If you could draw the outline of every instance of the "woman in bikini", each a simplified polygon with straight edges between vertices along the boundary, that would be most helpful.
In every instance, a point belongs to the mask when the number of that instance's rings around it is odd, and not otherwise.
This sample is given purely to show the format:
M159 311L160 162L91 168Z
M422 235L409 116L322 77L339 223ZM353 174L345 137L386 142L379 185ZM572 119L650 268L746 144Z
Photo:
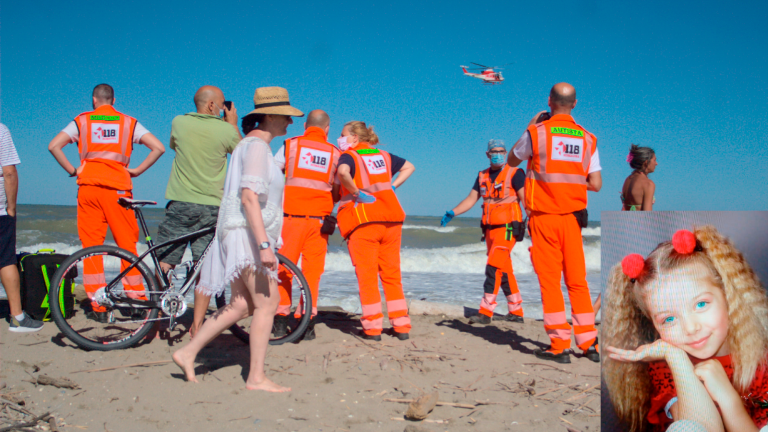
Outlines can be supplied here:
M632 144L627 158L627 162L634 171L626 178L620 196L623 204L622 211L651 211L654 203L655 183L648 177L650 173L654 172L658 164L654 150L648 147L642 147Z

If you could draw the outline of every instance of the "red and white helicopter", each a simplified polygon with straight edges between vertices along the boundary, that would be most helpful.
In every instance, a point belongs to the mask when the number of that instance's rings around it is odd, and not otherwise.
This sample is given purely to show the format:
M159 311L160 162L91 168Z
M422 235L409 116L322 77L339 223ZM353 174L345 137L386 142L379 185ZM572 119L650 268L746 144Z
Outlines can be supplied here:
M461 66L462 69L465 75L483 80L485 84L499 84L504 81L504 79L500 70L503 70L503 68L496 66L490 67L482 65L475 63L471 63L480 67L474 68L469 68L469 70L482 70L482 73L472 73L468 71L467 66ZM500 72L496 72L497 69Z

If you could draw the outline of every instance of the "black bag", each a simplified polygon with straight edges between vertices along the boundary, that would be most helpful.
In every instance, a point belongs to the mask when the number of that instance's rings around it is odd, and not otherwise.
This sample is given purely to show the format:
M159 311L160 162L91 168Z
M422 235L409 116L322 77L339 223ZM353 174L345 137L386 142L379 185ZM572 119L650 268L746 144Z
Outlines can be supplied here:
M572 213L576 218L581 228L586 228L588 225L588 212L586 208L585 209L578 211Z
M333 235L335 231L337 220L333 215L328 215L323 217L323 223L320 231L322 234Z
M53 250L45 249L33 254L19 254L18 262L20 277L20 289L22 308L28 315L37 320L47 321L51 320L48 294L51 282L60 265L69 255L55 254ZM74 309L74 279L77 275L77 267L73 268L63 281L58 300L65 317L72 316Z
M512 227L513 229L512 234L516 241L516 242L520 242L524 240L525 235L525 231L527 223L527 219L521 222L512 221Z

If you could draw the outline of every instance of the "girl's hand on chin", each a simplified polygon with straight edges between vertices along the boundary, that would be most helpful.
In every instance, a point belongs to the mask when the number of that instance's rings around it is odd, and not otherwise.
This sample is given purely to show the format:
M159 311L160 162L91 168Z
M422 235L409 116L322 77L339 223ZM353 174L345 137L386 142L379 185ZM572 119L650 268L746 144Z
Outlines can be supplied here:
M610 353L608 357L614 360L624 362L652 362L656 361L667 360L671 354L686 354L683 350L660 339L650 344L642 345L634 350L626 350L608 346L607 349Z
M726 405L726 403L735 400L740 403L740 398L730 381L722 365L718 360L712 359L698 363L694 367L694 373L703 383L711 398L721 406Z

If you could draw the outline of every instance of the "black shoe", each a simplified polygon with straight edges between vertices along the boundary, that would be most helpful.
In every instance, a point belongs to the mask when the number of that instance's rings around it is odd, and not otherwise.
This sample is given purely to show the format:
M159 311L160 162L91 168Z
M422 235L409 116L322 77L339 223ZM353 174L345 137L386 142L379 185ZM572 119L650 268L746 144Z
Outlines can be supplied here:
M107 312L100 312L90 311L86 313L86 318L93 320L100 323L109 323L109 313Z
M316 338L316 335L314 327L315 327L315 319L311 319L305 332L302 339L306 341L313 340Z
M397 339L402 341L410 339L409 338L409 334L407 333L402 333L395 331L393 331L393 334Z
M504 320L512 322L520 323L524 323L524 320L522 316L514 315L516 314L508 313L504 318Z
M381 335L369 335L367 334L363 331L359 331L358 336L363 339L368 340L377 341L381 341Z
M279 338L283 337L287 335L288 320L288 316L284 315L276 315L274 318L272 333L275 338Z
M469 323L472 324L480 324L487 325L491 323L491 317L487 316L483 314L478 314L469 318Z
M592 345L584 352L584 356L590 360L594 362L599 363L600 361L600 355L598 350L599 346L598 343L598 339L596 338Z
M534 352L535 356L540 359L549 360L564 364L571 364L570 356L567 350L565 350L559 354L555 354L547 350L535 349Z

